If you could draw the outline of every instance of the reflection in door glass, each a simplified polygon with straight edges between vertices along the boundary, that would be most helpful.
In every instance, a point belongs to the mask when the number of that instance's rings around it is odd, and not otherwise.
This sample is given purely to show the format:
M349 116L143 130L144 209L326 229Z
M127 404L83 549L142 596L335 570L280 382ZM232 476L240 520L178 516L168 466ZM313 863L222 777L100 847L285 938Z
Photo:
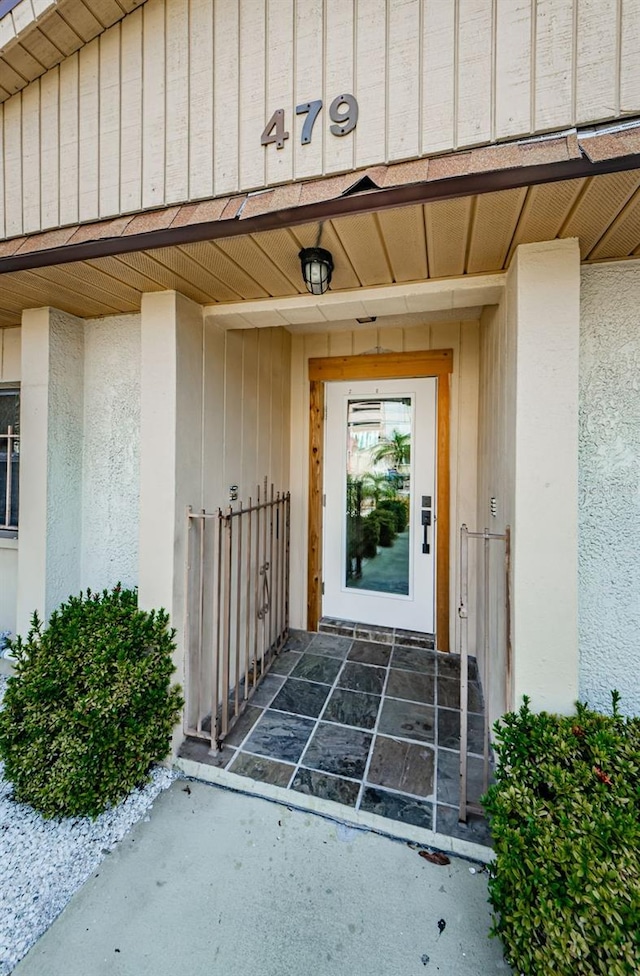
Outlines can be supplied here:
M409 595L409 552L410 476L412 421L411 397L390 397L377 399L349 399L347 408L346 565L346 587L402 595Z

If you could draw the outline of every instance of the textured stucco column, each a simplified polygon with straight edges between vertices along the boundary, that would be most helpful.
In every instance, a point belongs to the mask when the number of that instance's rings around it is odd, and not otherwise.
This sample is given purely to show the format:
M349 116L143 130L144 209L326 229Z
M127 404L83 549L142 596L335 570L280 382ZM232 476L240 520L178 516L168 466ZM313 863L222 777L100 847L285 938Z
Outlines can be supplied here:
M66 597L80 590L82 476L83 374L84 342L83 321L56 309L42 308L24 311L22 319L22 351L20 493L17 630L24 635L34 609L45 619Z
M534 708L568 712L578 695L577 555L578 386L580 313L580 258L577 240L569 240L520 246L516 251L507 282L508 328L515 329L514 448L512 635L514 660L514 698L517 706L523 694L530 695Z
M147 609L163 607L170 615L172 626L177 630L176 680L184 685L183 635L184 623L184 590L186 547L186 511L188 504L198 508L202 503L202 379L203 323L202 308L175 292L143 294L141 314L141 387L139 597L140 607Z

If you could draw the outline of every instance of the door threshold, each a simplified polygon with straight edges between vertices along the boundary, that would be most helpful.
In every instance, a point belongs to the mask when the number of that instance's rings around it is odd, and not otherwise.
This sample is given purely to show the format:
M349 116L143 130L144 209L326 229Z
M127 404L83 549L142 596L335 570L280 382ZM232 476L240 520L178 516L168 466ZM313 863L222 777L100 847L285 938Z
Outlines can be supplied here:
M318 631L338 636L344 636L359 640L372 641L389 644L395 644L432 650L435 650L435 638L433 634L396 628L384 627L363 622L348 621L329 617L321 617L318 626Z

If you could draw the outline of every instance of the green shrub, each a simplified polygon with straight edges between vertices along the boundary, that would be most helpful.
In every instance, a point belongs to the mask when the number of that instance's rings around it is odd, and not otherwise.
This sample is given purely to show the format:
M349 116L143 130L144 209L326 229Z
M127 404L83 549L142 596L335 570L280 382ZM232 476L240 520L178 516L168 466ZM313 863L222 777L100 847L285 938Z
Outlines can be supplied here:
M527 699L518 714L508 714L496 726L497 782L482 800L490 817L496 855L489 882L490 901L497 912L493 932L501 937L507 958L516 973L526 976L623 976L640 973L640 719L625 719L618 711L619 694L613 693L613 716L599 714L579 704L573 717L531 713Z
M379 544L383 547L388 547L392 546L396 536L396 521L393 513L377 507L370 515L368 519L374 519L378 521L380 528Z
M378 509L392 512L395 520L395 529L398 534L406 530L409 519L409 514L407 502L403 499L383 499L378 504Z
M371 559L377 555L377 547L380 542L380 522L375 518L367 517L362 523L362 553L363 557Z
M13 784L15 800L30 804L46 817L90 815L94 817L146 780L150 764L165 757L182 702L179 688L170 686L174 632L168 629L168 615L163 611L144 612L137 609L137 592L116 587L113 591L72 597L55 612L45 628L35 613L27 640L16 639L12 644L17 660L15 677L9 679L0 718L0 757L5 761L5 775Z

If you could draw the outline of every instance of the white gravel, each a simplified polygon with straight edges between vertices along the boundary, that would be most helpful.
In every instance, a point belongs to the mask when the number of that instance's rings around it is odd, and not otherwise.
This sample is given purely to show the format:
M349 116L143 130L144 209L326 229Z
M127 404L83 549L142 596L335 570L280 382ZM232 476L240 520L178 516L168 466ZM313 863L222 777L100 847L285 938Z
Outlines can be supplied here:
M108 810L94 821L87 818L71 818L60 821L45 820L28 806L14 802L11 798L11 784L3 779L3 765L0 761L0 976L7 976L32 945L52 923L76 891L135 823L144 817L159 793L170 785L177 775L166 768L153 767L150 783L140 790L133 791L118 807ZM0 674L0 708L7 680Z

